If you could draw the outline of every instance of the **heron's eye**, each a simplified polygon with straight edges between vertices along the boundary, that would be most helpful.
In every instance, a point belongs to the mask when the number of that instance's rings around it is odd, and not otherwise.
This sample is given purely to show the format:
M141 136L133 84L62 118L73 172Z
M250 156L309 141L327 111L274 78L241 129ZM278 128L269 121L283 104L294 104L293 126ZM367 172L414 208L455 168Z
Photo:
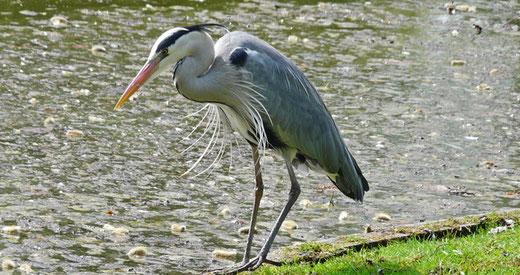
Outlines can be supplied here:
M168 49L165 49L161 50L161 53L165 55L168 54Z

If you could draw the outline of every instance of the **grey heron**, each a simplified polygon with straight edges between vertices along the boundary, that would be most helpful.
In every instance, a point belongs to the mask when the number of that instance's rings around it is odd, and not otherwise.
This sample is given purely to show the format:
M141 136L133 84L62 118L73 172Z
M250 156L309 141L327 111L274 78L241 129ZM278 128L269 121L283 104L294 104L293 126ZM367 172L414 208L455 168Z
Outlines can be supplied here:
M314 87L301 71L284 55L261 39L245 32L235 31L226 33L215 44L210 35L208 28L217 26L226 28L219 24L202 24L192 26L173 28L162 34L153 45L147 61L117 102L115 109L121 106L134 92L166 70L173 67L173 78L177 91L190 100L214 104L218 109L220 122L237 132L249 143L252 149L256 185L254 203L250 221L247 242L242 262L237 266L226 271L232 273L255 269L265 262L269 262L266 257L279 230L288 213L300 194L300 187L292 166L304 165L326 175L344 195L361 202L365 192L369 190L369 186L358 165L346 146L331 115ZM261 153L268 148L273 149L284 158L291 183L288 200L281 212L267 240L256 257L250 258L252 241L260 202L263 194L264 185L262 179L260 163Z

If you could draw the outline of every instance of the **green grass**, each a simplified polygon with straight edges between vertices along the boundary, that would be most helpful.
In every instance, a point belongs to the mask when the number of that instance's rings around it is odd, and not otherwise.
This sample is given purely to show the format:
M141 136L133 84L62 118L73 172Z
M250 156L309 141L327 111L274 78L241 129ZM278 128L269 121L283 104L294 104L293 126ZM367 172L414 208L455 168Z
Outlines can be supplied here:
M252 274L260 274L464 274L490 274L520 274L520 225L513 228L493 235L487 233L491 227L479 229L474 234L459 238L451 236L435 240L421 240L415 239L391 243L387 246L373 249L363 249L358 252L351 251L343 256L329 259L323 263L295 263L281 267L265 266ZM310 244L311 251L319 248L314 244Z

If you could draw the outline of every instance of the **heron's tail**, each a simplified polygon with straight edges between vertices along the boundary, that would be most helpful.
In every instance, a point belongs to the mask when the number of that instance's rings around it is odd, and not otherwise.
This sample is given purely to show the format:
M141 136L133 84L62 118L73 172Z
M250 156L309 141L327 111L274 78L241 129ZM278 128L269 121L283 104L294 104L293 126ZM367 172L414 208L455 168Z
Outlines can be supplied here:
M331 179L341 192L347 196L355 200L362 201L365 192L369 190L369 186L367 180L363 175L356 161L347 149L346 151L347 155L344 160L336 177L334 181Z

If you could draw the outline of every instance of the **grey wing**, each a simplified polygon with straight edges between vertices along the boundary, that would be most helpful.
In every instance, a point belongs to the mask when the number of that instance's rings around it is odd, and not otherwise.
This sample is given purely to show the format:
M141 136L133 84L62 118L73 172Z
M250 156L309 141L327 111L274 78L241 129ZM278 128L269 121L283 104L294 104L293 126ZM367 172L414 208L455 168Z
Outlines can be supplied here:
M287 58L264 41L249 34L241 32L232 32L221 38L216 44L217 54L227 58L234 65L245 72L246 77L257 87L257 91L265 97L261 100L271 119L264 122L269 141L273 147L288 147L296 149L298 158L309 163L318 163L321 168L344 194L357 200L362 200L364 191L368 191L368 184L357 164L345 145L331 116L318 93L310 82L298 68Z

